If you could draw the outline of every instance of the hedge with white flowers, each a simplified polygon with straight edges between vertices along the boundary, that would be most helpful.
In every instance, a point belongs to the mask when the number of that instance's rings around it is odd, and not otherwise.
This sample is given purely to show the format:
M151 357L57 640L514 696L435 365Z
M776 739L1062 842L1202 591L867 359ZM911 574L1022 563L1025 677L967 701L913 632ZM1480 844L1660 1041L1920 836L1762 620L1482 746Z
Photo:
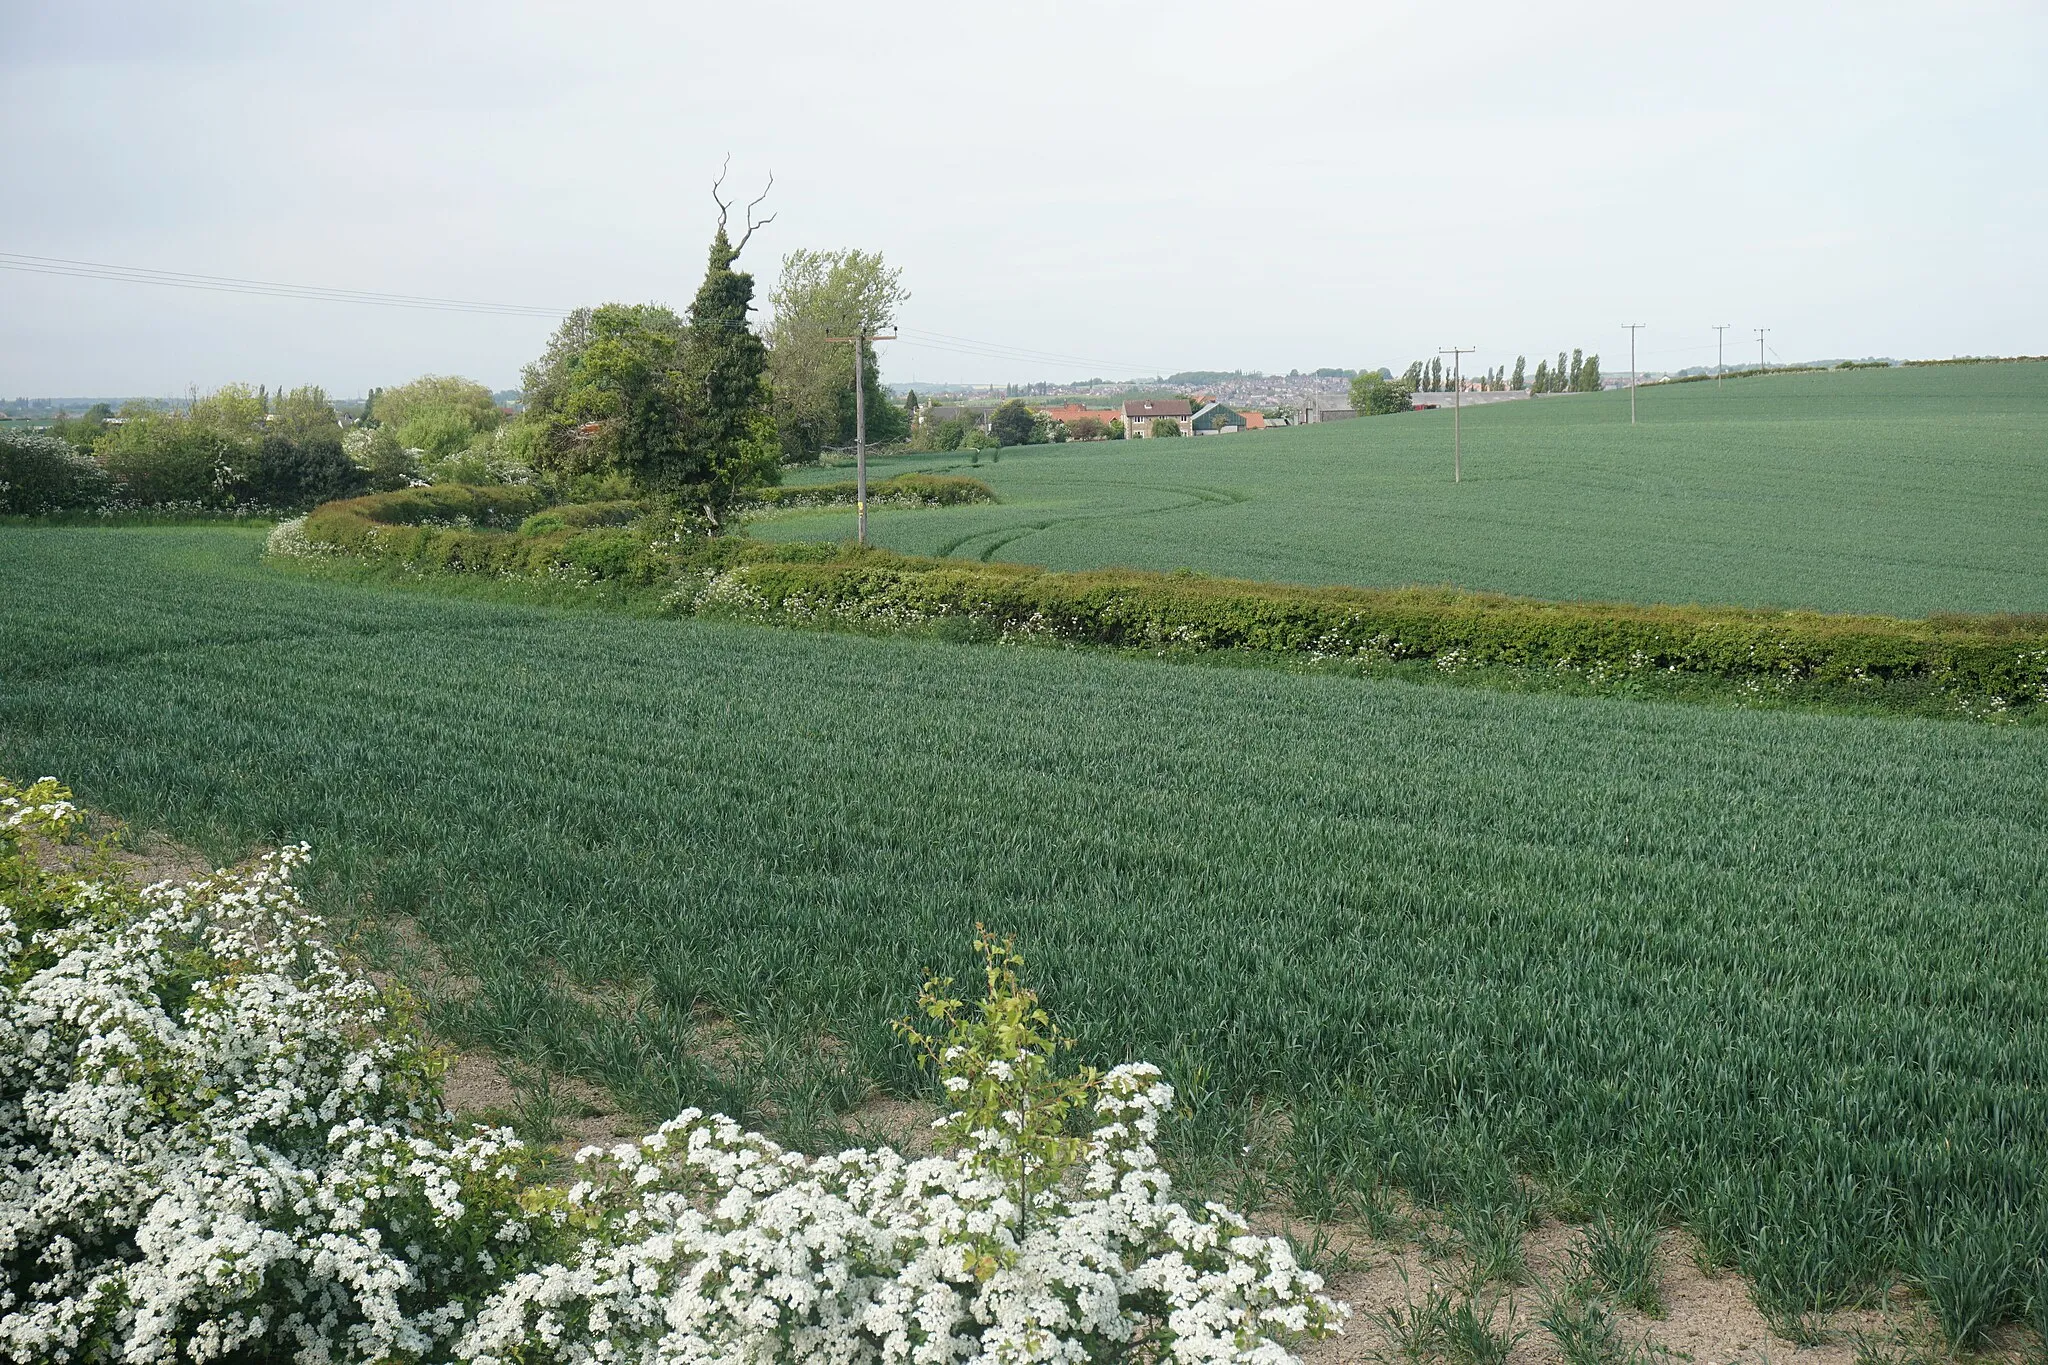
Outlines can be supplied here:
M709 1362L1289 1361L1288 1342L1339 1330L1346 1313L1278 1239L1256 1236L1227 1208L1176 1203L1152 1142L1173 1095L1151 1066L1118 1067L1095 1090L1095 1126L1062 1180L1022 1195L1001 1173L1014 1144L998 1125L915 1161L887 1148L810 1157L691 1109L636 1144L579 1153L580 1178L565 1190L541 1182L538 1162L507 1132L458 1126L440 1101L437 1057L409 1027L402 1008L328 949L289 880L309 854L290 846L238 873L136 890L105 856L54 869L43 849L77 825L68 794L50 779L22 788L0 780L0 1358L8 1361Z

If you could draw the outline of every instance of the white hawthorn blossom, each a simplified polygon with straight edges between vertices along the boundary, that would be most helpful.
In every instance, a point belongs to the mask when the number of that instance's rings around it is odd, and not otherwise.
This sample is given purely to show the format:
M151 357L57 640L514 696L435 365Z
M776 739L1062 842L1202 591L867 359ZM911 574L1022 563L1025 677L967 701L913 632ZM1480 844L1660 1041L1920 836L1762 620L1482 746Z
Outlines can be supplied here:
M260 1354L316 1365L350 1362L918 1363L1132 1360L1288 1362L1287 1341L1338 1330L1347 1314L1278 1239L1256 1236L1227 1208L1176 1203L1152 1143L1173 1093L1150 1065L1121 1066L1105 1077L1084 1156L1061 1187L1034 1192L1027 1210L984 1158L1013 1140L1000 1131L973 1133L959 1151L912 1160L888 1148L810 1157L691 1109L637 1143L580 1153L581 1178L565 1191L536 1182L535 1165L509 1132L456 1128L437 1096L434 1061L378 990L327 948L289 880L309 857L303 845L281 849L244 872L129 891L113 877L42 870L22 836L58 833L77 820L66 793L48 780L23 789L0 781L0 1361L197 1362Z

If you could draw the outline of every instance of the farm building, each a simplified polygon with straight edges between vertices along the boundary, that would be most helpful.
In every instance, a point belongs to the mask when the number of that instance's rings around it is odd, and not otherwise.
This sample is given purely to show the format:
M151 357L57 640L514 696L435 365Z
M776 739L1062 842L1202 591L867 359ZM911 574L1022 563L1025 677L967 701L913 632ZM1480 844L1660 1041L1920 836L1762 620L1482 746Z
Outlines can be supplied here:
M1192 415L1187 425L1193 434L1199 436L1231 433L1247 429L1248 423L1244 416L1217 401L1210 401Z

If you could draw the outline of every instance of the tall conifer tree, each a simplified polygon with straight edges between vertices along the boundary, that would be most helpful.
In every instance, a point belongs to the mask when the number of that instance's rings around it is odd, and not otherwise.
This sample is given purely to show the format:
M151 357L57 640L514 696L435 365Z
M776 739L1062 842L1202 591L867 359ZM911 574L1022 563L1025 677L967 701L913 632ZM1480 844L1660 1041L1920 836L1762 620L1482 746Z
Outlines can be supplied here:
M766 378L767 347L749 325L754 286L751 274L732 268L754 231L773 219L752 222L751 210L766 194L752 202L745 234L736 247L727 233L728 204L718 198L714 183L714 199L720 206L719 222L710 248L707 272L692 303L680 369L686 410L681 451L640 473L649 485L678 493L716 513L740 486L773 479L780 460Z

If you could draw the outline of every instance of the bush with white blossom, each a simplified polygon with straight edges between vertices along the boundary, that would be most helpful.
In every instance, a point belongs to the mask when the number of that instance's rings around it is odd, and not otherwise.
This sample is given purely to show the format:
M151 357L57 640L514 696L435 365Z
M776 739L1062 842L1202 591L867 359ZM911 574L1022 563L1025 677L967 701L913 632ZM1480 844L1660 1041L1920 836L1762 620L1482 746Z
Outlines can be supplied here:
M579 1153L579 1180L561 1189L510 1133L456 1126L438 1096L438 1062L391 999L328 949L289 881L308 853L290 846L237 873L135 890L104 854L52 868L41 850L78 823L67 793L49 779L24 788L0 781L0 1360L706 1362L1288 1361L1288 1342L1339 1330L1346 1312L1279 1239L1256 1236L1227 1208L1176 1203L1153 1142L1173 1094L1149 1065L1060 1078L1048 1065L1057 1036L989 939L990 993L976 1021L928 984L927 1012L950 1027L931 1049L961 1110L937 1122L941 1151L913 1159L888 1148L810 1157L691 1109L636 1144ZM1085 1095L1093 1129L1073 1133Z
M434 1087L434 1059L395 1017L392 1002L327 949L288 880L308 856L303 846L282 848L243 872L135 890L103 852L68 869L46 867L36 844L70 833L79 817L62 788L48 778L24 789L0 782L0 1350L10 1360L424 1359L447 1354L472 1305L533 1256L532 1219L519 1205L530 1162L507 1133L453 1133Z

